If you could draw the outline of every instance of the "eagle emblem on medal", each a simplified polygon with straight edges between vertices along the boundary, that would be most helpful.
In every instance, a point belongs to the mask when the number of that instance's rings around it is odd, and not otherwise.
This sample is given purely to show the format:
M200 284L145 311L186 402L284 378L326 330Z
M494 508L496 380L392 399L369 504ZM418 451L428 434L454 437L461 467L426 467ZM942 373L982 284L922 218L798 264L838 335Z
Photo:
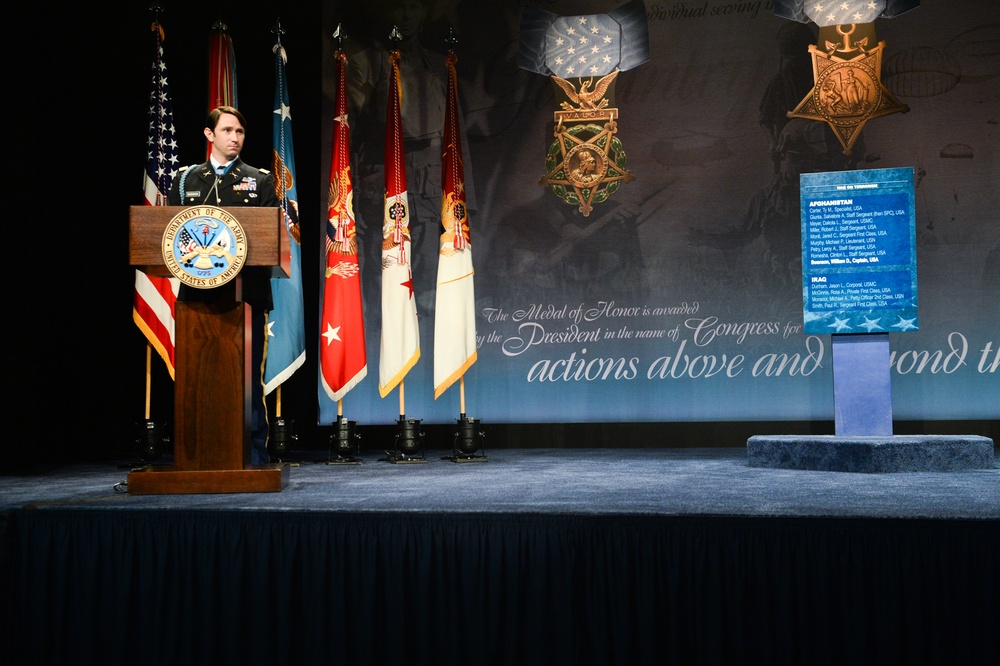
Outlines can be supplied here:
M574 205L583 216L588 216L596 205L607 201L622 185L636 179L627 166L627 156L622 142L617 135L619 112L614 100L614 89L618 74L648 61L648 30L644 2L633 0L605 14L563 16L535 7L526 7L522 15L520 64L523 69L548 76L555 87L560 106L554 113L553 141L546 152L544 175L537 181L569 205Z

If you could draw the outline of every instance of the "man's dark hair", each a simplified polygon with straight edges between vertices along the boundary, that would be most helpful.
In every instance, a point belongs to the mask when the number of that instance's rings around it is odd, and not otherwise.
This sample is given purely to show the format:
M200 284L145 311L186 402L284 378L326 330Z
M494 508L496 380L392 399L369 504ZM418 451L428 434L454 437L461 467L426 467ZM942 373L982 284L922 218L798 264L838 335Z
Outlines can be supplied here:
M222 105L212 110L208 115L206 121L206 127L214 132L215 128L219 122L219 118L224 114L229 114L234 115L238 119L244 130L248 127L245 119L241 112L234 107L226 105Z

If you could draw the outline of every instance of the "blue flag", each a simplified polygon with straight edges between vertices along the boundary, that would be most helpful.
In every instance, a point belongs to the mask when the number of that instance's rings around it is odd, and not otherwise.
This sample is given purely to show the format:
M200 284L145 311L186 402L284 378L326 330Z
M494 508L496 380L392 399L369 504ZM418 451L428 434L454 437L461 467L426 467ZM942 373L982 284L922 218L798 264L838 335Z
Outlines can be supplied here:
M303 296L301 269L301 240L295 172L291 116L285 66L287 58L284 49L279 42L274 49L276 86L273 116L273 166L275 182L286 231L289 235L289 278L271 278L273 309L268 312L265 354L264 391L268 395L291 376L305 362L305 334Z

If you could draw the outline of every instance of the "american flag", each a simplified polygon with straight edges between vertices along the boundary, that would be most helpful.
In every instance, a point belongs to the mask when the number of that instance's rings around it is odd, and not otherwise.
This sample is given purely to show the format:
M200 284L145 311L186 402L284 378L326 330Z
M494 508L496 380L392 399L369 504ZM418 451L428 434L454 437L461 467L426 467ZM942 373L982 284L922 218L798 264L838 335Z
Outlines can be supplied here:
M166 205L171 183L178 170L178 153L166 65L163 58L163 28L157 21L152 24L153 40L153 60L149 99L147 149L147 159L143 180L145 205ZM151 347L157 350L172 377L174 376L174 310L180 283L176 278L156 277L137 270L134 295L133 320L144 334Z
M198 244L190 234L187 228L183 226L178 233L178 250L183 253L190 252L198 248Z

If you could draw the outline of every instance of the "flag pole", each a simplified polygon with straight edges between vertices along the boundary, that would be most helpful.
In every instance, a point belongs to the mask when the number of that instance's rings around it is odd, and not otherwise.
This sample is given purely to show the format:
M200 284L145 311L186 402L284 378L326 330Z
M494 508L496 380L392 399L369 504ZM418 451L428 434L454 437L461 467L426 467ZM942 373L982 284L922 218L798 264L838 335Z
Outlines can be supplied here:
M319 346L319 396L323 413L323 400L336 401L337 407L327 464L361 464L361 459L356 456L358 436L355 432L356 422L345 417L343 399L367 374L366 349L357 236L354 214L350 162L350 129L347 94L347 57L343 49L345 34L339 23L332 36L336 43L334 55L337 85L331 155L330 184L326 218L322 222L325 239L324 277L321 285L322 297L320 332L326 343Z
M405 419L405 380L401 380L399 384L399 413L401 421Z
M278 16L270 32L276 36L273 48L275 89L272 119L272 136L273 140L272 163L279 209L283 221L282 262L288 273L287 277L270 279L271 305L266 312L267 341L264 349L262 373L264 401L263 408L268 409L268 395L275 393L275 418L271 431L273 442L269 440L268 447L273 454L280 456L289 452L289 444L297 438L291 432L294 422L284 418L282 412L282 386L306 361L306 344L303 291L301 265L301 222L298 212L298 198L292 128L292 109L286 68L288 56L282 40L286 32Z
M389 73L385 144L384 148L385 202L382 249L382 330L379 391L382 397L386 398L397 385L399 390L399 419L397 423L396 450L387 452L386 461L393 463L426 463L422 448L423 434L420 430L420 419L406 419L404 377L420 357L419 332L413 284L406 171L402 125L400 67L402 34L395 24L390 32Z
M460 412L461 418L465 418L466 413L465 400L465 391L464 374L460 379Z
M142 453L144 461L151 461L160 457L164 438L160 426L151 419L151 396L152 378L151 374L152 356L152 346L147 342L145 360L146 365L145 372L145 401L142 443Z
M164 437L160 425L151 420L152 354L154 339L157 343L156 348L166 364L171 377L174 378L173 357L173 304L176 294L171 292L170 285L177 278L158 278L136 269L136 286L133 298L133 318L146 337L144 416L141 439L143 464L155 460L161 456ZM162 45L166 35L159 18L164 9L162 3L154 1L148 8L154 13L150 29L154 36L153 74L150 86L150 97L156 107L150 109L148 144L158 150L149 153L143 182L144 200L147 205L165 205L174 171L170 160L173 156L172 115ZM160 301L166 307L158 308L150 304Z
M145 403L144 416L147 421L150 419L151 409L151 366L152 348L151 346L147 341L146 348L145 387Z
M298 436L291 434L289 425L282 417L282 387L280 384L275 390L275 421L273 429L273 446L269 447L274 454L278 462L282 462L282 455L289 454L289 445L290 441L295 440ZM293 461L291 464L296 467L299 464ZM266 402L266 395L264 399Z
M434 382L434 398L439 398L457 379L459 383L460 413L454 438L453 455L445 458L454 462L480 462L488 460L480 451L482 435L479 420L467 418L464 375L477 360L475 324L474 273L467 192L462 153L456 65L458 60L456 49L458 42L453 29L449 29L445 39L446 45L447 90L442 145L441 183L442 187L441 220L445 231L441 236L438 266L435 317Z

